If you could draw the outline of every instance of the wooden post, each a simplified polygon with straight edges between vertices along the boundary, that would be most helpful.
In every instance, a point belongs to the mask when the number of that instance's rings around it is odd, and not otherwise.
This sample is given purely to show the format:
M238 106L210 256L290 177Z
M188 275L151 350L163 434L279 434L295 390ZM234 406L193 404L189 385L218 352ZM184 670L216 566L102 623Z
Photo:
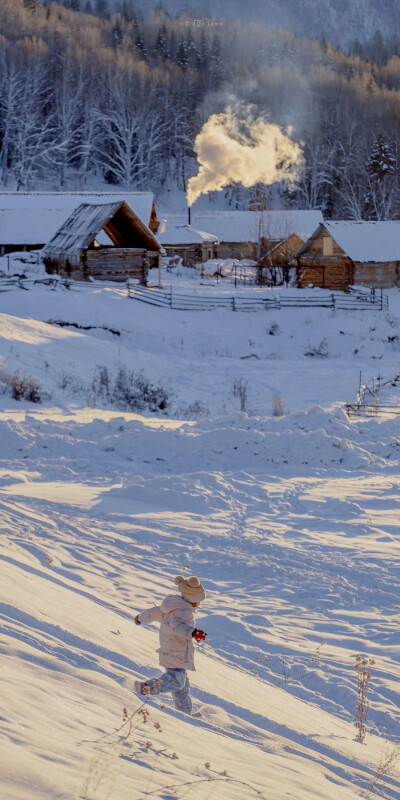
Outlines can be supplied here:
M162 258L161 260L161 256L159 253L158 262L158 288L161 289L162 287L161 268Z

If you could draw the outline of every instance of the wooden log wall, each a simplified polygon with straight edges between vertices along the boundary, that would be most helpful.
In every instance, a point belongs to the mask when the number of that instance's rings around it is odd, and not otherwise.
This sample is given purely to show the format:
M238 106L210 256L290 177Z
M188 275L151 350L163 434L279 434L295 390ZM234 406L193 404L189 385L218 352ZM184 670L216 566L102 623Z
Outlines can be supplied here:
M308 242L307 248L298 259L297 284L300 288L305 288L310 284L322 288L347 291L349 286L354 282L354 265L341 248L323 228L319 235ZM324 255L324 239L330 240L332 249L332 255Z
M131 249L107 248L108 249L98 248L100 249L87 250L83 257L83 261L85 269L86 277L92 277L98 280L124 281L128 278L137 278L143 285L146 281L149 265L146 255L147 250Z
M200 247L195 244L190 244L186 245L163 245L168 257L169 255L172 259L175 256L182 258L183 266L193 267L197 262L201 262L201 256Z
M309 264L305 258L302 257L298 259L299 265L297 269L297 285L301 288L305 288L310 284L320 288L324 288L333 290L348 291L348 287L354 282L353 278L354 270L351 262L347 259L343 259L335 263L315 264Z
M393 262L388 262L378 263L373 262L357 263L355 265L354 283L358 285L372 286L378 288L391 288L400 285L400 260Z
M124 281L128 278L135 278L144 284L147 282L148 270L153 267L158 267L160 255L157 251L149 251L142 249L100 248L86 251L82 254L79 264L71 264L66 257L46 259L46 268L48 272L57 272L62 276L77 280L83 280L89 277L99 280Z
M226 259L231 258L242 259L247 258L245 259L257 260L257 251L258 247L257 243L249 242L229 243L223 242L216 245L216 257Z

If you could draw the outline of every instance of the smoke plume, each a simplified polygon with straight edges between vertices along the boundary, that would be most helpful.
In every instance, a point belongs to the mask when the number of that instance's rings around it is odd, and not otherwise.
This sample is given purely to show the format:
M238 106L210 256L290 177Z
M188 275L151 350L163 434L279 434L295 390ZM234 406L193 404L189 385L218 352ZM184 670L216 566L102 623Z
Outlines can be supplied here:
M284 181L292 185L297 178L303 162L302 151L299 145L290 139L278 125L270 123L264 116L255 113L254 107L248 106L235 108L229 107L222 113L214 114L209 118L196 138L194 147L199 165L198 174L190 179L188 184L187 199L189 207L203 194L212 191L219 190L232 183L239 183L248 188L259 182L269 185Z

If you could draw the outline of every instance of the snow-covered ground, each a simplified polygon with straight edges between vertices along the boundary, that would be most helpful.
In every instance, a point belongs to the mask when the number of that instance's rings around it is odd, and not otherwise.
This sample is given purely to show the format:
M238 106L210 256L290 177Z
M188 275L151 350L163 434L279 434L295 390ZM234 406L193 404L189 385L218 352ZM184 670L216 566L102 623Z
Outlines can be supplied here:
M8 800L118 800L144 798L319 800L400 797L399 744L400 611L399 539L399 419L347 419L342 404L354 399L360 380L399 372L400 293L390 291L390 311L348 312L306 308L253 313L176 311L149 306L128 298L124 288L95 285L69 289L36 286L27 291L18 288L0 294L0 355L3 392L0 396L1 646L2 707L0 712L1 796ZM134 613L164 597L177 573L200 575L208 594L197 619L209 636L197 654L197 671L191 675L195 704L203 710L201 721L176 713L168 697L148 700L144 716L130 683L133 678L157 674L157 628L133 626ZM370 706L364 745L357 742L354 724L357 678L354 658L361 653L374 660L369 689ZM34 384L41 403L11 398L22 382ZM178 276L173 290L222 291ZM399 386L388 389L384 399L398 400ZM150 402L143 385L154 387ZM283 417L273 414L283 404Z

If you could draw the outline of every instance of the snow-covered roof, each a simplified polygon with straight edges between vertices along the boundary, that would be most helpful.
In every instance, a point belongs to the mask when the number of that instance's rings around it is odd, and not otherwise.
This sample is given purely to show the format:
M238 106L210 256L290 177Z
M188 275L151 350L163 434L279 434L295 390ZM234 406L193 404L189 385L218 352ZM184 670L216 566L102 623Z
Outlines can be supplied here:
M332 221L323 223L325 228L335 241L354 262L377 262L400 261L400 221L381 221L369 222L359 221Z
M38 193L0 192L0 245L42 245L52 238L64 222L77 207L84 203L89 204L100 204L126 201L140 219L148 226L150 221L153 204L153 194L149 192L125 192L111 193L107 192Z
M296 236L299 239L305 243L309 240L310 236L308 234L304 234L292 233L287 237L281 240L275 244L269 249L265 252L262 258L271 254L286 244L287 240L292 236Z
M161 244L165 246L170 245L180 245L201 244L209 242L218 242L218 238L213 234L193 228L190 224L177 224L171 219L167 219L166 224L166 228L164 232L158 233L157 237Z
M160 245L151 231L138 217L126 202L118 202L96 205L82 204L64 221L60 228L44 248L43 253L46 257L65 256L79 256L93 241L100 231L104 228L114 245L121 247L136 247L141 246L147 249L160 250ZM140 245L133 241L140 237Z
M229 242L233 243L246 242L257 242L261 232L261 236L271 240L281 240L293 233L309 237L323 220L322 212L318 210L272 210L259 212L255 211L228 210L224 211L196 211L192 208L191 215L191 221L194 228L199 230L206 231L216 236L219 242ZM175 226L184 225L187 220L187 215L166 214L167 221L171 220Z

